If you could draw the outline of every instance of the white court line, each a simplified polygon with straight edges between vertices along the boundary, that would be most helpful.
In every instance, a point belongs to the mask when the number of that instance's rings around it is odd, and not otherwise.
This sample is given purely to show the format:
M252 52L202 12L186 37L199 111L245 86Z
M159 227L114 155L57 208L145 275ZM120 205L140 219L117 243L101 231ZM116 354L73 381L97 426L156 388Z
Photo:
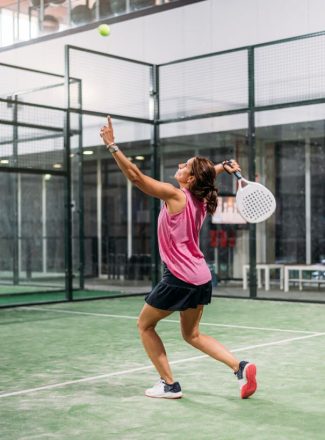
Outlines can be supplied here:
M43 311L47 311L57 313L75 314L84 315L103 317L107 317L125 319L137 320L139 317L124 315L116 315L112 314L96 313L76 311L67 310L42 307L32 307L34 308L26 307L20 307L20 309L32 311L34 310ZM315 334L319 332L312 331L292 330L286 329L270 328L247 326L210 323L200 322L200 325L213 326L231 328L251 329L256 330L276 331L281 332L299 333L310 334ZM179 320L164 319L159 322L179 323Z
M49 385L28 389L0 394L0 398L2 398L20 395L32 393L40 391L63 387L79 383L88 382L109 378L109 377L126 375L135 372L142 371L154 368L152 364L148 366L140 367L96 376L87 377L80 379ZM289 342L325 335L325 333L315 333L317 334L303 336L299 337L286 339L262 344L253 345L232 350L231 350L232 353L250 350L257 348L283 344ZM185 363L209 357L208 355L201 355L197 356L183 359L169 362L172 365L177 365L175 364Z

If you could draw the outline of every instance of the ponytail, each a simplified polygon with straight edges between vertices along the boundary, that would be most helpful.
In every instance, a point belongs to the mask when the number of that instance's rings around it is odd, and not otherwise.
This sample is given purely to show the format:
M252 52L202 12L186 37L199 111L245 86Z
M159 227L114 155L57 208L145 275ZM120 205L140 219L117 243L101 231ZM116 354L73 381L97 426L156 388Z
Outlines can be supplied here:
M201 157L195 157L192 163L192 173L195 177L195 181L189 185L189 190L194 196L201 201L205 201L206 205L207 211L210 215L213 215L217 207L218 199L218 190L214 184L216 177L216 172L213 163L209 160L205 158Z

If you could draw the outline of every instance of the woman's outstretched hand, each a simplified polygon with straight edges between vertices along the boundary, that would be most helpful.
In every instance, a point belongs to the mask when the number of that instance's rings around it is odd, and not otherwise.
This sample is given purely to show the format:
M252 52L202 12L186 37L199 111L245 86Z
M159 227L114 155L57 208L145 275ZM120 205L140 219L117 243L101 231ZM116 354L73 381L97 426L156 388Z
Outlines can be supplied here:
M100 131L100 135L106 145L110 145L114 144L114 135L112 123L111 118L110 116L107 116L107 121L108 121L107 125L103 126Z

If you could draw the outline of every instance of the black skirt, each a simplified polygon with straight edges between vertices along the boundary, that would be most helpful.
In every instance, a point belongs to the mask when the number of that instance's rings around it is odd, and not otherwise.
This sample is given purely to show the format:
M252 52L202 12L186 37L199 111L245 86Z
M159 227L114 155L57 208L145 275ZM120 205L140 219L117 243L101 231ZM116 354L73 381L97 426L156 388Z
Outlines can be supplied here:
M164 266L164 271L162 279L145 298L145 301L150 305L156 308L164 310L177 311L182 311L191 308L197 308L198 305L205 305L211 303L212 291L212 285L211 281L201 285L195 285L184 282L173 275L169 270L165 264Z

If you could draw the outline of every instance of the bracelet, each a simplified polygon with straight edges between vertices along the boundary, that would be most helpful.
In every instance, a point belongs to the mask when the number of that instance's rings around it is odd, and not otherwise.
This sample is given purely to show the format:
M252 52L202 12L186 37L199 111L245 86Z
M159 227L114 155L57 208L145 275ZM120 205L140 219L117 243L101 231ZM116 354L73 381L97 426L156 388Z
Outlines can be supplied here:
M117 153L115 152L119 151L119 147L114 143L106 145L107 148L109 152L113 153Z
M222 164L224 171L225 171L229 174L231 174L225 167L225 165L232 166L230 165L231 161L232 160L226 160L222 162Z

